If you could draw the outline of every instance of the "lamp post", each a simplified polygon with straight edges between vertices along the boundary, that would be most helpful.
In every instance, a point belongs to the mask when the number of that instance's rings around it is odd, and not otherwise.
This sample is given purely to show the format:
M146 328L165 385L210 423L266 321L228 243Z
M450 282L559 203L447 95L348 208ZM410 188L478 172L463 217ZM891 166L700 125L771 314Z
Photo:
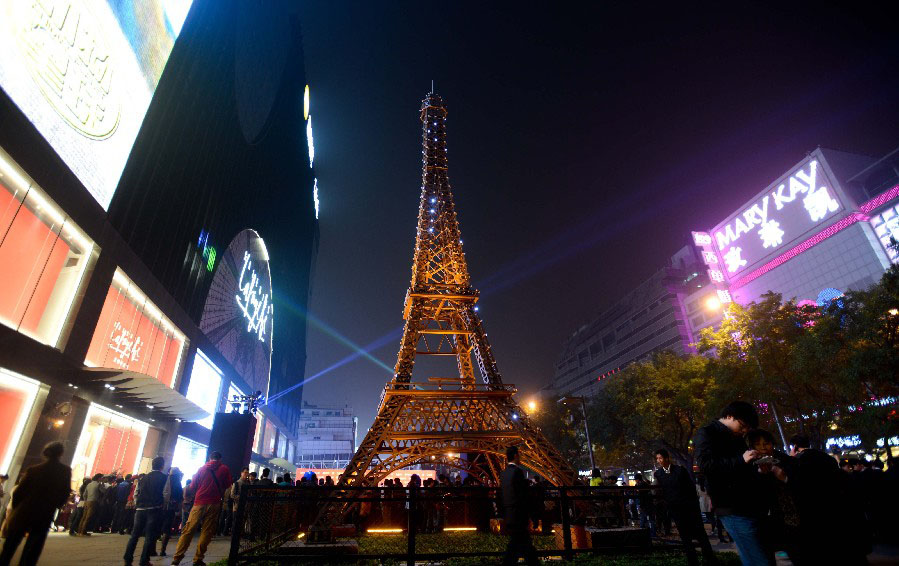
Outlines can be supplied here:
M569 401L580 401L583 419L588 453L590 461L591 471L596 468L594 458L587 420L585 397L581 396L567 396L561 398L559 402L567 405Z

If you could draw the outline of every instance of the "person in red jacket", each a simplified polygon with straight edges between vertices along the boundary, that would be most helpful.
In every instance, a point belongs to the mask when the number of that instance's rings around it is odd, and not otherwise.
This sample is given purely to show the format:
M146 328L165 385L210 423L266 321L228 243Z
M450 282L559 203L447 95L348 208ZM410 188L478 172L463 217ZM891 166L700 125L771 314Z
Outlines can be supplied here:
M208 546L215 532L222 504L224 494L232 482L230 470L221 461L221 454L217 452L212 452L209 457L209 461L192 477L192 487L196 486L193 506L180 536L172 562L173 566L179 564L186 553L195 532L200 527L200 534L193 562L193 566L205 566L203 559Z

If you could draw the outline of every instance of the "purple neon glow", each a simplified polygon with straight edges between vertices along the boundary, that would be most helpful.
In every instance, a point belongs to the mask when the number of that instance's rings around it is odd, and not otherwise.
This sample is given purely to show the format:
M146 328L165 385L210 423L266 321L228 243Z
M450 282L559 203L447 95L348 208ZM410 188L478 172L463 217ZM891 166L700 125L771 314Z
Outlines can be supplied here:
M734 289L739 288L779 266L828 238L858 222L867 221L871 218L867 214L899 196L899 184L891 189L866 202L859 206L860 212L855 212L849 215L815 235L799 244L755 270L731 283L729 288Z
M867 214L899 196L899 184L891 189L863 204L859 208L860 211Z
M730 288L735 289L742 287L771 270L779 266L828 238L858 222L869 220L868 216L859 212L855 212L846 217L799 244L750 273L731 283Z

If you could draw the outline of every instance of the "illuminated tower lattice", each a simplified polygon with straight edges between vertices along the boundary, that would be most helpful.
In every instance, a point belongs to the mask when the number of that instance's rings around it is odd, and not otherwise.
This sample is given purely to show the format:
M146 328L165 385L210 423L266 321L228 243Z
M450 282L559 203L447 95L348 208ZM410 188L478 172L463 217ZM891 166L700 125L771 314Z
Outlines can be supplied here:
M420 463L440 464L465 471L484 480L498 480L508 445L519 445L524 465L557 485L572 484L577 475L523 413L512 398L516 388L503 382L476 309L479 294L471 286L447 172L446 123L447 111L440 96L431 91L422 102L423 165L420 204L411 283L405 299L403 315L405 324L393 380L386 385L376 419L339 481L345 485L372 486L395 470ZM423 381L412 381L416 356L435 356L454 359L453 377L430 377ZM475 363L481 380L476 380Z

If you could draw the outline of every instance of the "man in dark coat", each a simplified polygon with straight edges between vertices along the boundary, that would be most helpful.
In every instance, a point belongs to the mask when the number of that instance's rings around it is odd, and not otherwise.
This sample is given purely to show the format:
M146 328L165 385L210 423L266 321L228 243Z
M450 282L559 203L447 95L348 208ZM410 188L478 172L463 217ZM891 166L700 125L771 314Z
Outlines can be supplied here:
M529 565L538 565L539 561L528 530L530 486L519 464L519 452L517 446L511 446L506 450L507 466L501 475L502 500L505 513L504 526L506 532L510 537L504 560L504 565L512 565L517 564L519 556L523 556Z
M743 436L750 430L758 427L758 416L754 407L745 401L734 401L722 410L720 418L701 428L694 437L695 461L707 480L708 492L715 510L728 532L733 538L744 565L766 566L775 564L774 554L764 537L769 498L765 496L763 481L753 462L761 456L754 450L748 450Z
M150 566L150 551L155 549L155 543L160 534L164 499L163 493L167 482L168 476L161 471L165 462L164 457L156 457L151 462L152 471L141 478L138 483L135 496L135 514L133 526L123 558L126 566L131 566L138 541L141 536L145 538L140 560L140 566Z
M26 470L12 496L12 508L8 517L8 535L0 555L0 566L8 566L22 539L28 535L19 564L23 566L32 566L36 565L42 551L55 511L66 502L71 490L71 468L59 462L65 448L61 442L52 442L45 447L43 451L45 462L31 467Z
M861 511L855 507L856 502L852 500L849 480L834 458L819 450L810 447L809 437L795 434L790 440L791 452L797 463L790 472L788 484L794 496L799 514L798 549L789 556L797 566L832 563L849 564L865 564L870 532L863 527Z
M699 563L693 541L698 541L702 551L705 564L716 564L717 562L702 521L698 497L694 484L687 470L682 466L672 463L668 451L664 449L658 449L655 453L655 460L658 466L654 474L655 482L662 490L662 494L685 548L688 564L695 565Z

